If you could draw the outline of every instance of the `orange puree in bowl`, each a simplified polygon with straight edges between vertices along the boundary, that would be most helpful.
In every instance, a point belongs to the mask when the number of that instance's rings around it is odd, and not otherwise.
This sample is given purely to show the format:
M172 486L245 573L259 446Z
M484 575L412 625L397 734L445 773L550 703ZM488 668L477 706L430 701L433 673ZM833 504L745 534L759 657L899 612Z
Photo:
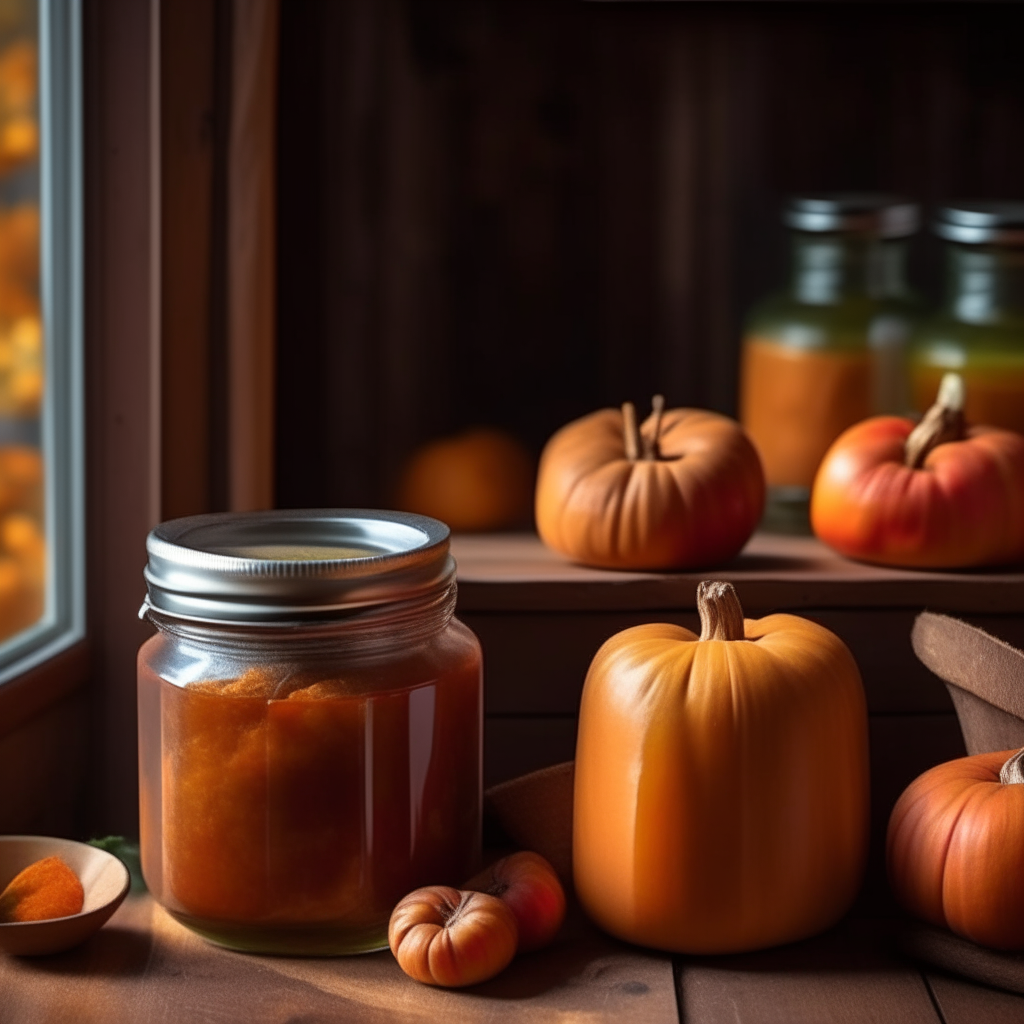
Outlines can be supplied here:
M741 421L760 454L769 486L811 486L819 464L831 443L844 429L871 415L873 368L871 352L795 348L752 337L744 344L740 400Z
M202 934L237 948L332 953L386 946L387 920L397 900L426 883L460 882L472 872L479 853L480 650L462 625L454 622L458 635L441 650L414 649L398 661L362 666L337 679L326 669L253 668L233 679L174 684L157 677L140 657L140 704L160 707L140 715L140 723L161 723L159 736L142 737L142 749L163 752L142 762L142 851L145 876L156 898L173 914Z

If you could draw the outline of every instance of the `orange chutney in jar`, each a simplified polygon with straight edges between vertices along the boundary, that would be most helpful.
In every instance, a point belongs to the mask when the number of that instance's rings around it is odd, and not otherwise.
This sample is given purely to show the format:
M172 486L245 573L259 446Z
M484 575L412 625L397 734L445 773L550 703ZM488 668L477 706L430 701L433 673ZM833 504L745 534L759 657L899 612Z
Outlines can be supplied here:
M439 573L409 582L409 566L395 568L393 599L322 620L280 626L195 621L166 613L168 602L150 578L149 614L160 631L141 648L139 659L141 842L144 875L155 898L178 920L217 943L252 951L315 954L355 952L385 947L388 918L396 902L410 890L428 883L459 883L476 869L480 843L482 687L480 647L471 631L450 616L454 596L446 528L422 517L400 516L430 524L443 535L444 559L431 555ZM368 586L387 596L387 550L370 572L344 579L340 594L366 601ZM315 565L307 565L294 592L305 603L301 580L318 582ZM277 597L277 617L287 621L287 594Z
M867 348L859 351L801 349L754 337L744 342L740 400L741 419L762 460L767 482L772 486L810 487L825 452L842 431L872 414L873 356Z

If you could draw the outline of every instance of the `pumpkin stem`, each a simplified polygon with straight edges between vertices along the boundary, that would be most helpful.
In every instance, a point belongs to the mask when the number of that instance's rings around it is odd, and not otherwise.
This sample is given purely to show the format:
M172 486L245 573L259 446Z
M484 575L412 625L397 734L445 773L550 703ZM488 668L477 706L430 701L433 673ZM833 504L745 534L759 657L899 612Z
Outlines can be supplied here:
M636 461L640 458L641 441L639 429L637 423L635 407L632 402L625 402L622 407L625 449L627 458L631 461Z
M700 640L723 640L732 641L745 639L743 611L734 587L729 582L711 581L702 581L697 588L697 607L701 623L701 631Z
M965 391L962 378L956 373L947 373L942 378L936 400L907 438L904 449L904 465L916 469L921 467L927 456L937 445L963 439L965 426L963 410Z
M662 421L665 405L664 396L659 394L652 397L652 405L654 421L652 433L643 439L644 459L650 461L657 460L660 456L659 441Z
M1004 785L1019 784L1024 783L1024 768L1022 768L1022 762L1024 762L1024 747L1010 757L1003 765L1000 771L1000 783Z

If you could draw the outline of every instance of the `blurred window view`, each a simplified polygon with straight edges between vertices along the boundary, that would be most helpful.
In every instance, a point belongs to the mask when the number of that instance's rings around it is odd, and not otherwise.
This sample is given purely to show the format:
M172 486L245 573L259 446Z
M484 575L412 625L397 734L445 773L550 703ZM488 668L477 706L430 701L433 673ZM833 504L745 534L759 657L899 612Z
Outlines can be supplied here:
M36 0L1 0L0 5L0 644L40 620L45 612L46 554L43 486L45 453L41 446L40 416L45 384L44 343L40 299L40 138L38 114L38 5Z
M84 635L83 415L81 352L81 77L79 5L61 0L0 0L0 683L39 664Z

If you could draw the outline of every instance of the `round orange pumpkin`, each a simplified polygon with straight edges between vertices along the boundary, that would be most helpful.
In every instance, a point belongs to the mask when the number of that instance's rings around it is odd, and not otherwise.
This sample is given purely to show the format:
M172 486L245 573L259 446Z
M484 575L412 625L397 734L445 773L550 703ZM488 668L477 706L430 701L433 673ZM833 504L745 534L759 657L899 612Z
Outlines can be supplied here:
M944 377L937 402L916 427L911 420L888 416L871 418L849 429L834 442L820 465L813 487L810 512L813 531L824 542L848 557L881 564L913 568L958 568L1009 563L1024 558L1024 437L1014 432L985 426L966 427L963 418L964 385L956 374Z
M672 624L634 626L608 639L596 654L586 678L580 710L575 769L573 860L575 889L583 907L598 925L622 939L670 951L705 954L750 950L797 940L829 927L847 910L857 893L865 861L868 831L868 761L866 705L859 672L851 653L835 635L815 623L785 613L746 621L731 585L705 582L697 590L702 636Z
M717 564L735 556L745 544L764 512L765 484L759 456L737 422L715 413L691 409L664 410L662 398L657 395L653 414L638 429L632 404L596 412L564 426L549 441L541 456L534 509L538 531L546 545L581 564L616 569L680 569Z
M433 441L419 449L405 466L399 485L397 503L401 510L429 516L444 521L453 531L479 531L498 530L527 525L530 520L535 475L533 459L522 444L510 434L494 428L478 427L456 436Z
M559 930L565 917L566 902L563 888L551 864L541 855L531 851L518 851L495 862L464 885L465 889L483 892L501 899L512 911L517 922L519 952L531 952L542 948L551 942Z
M390 918L388 936L390 947L404 973L423 983L447 987L459 987L479 983L496 975L510 963L516 953L518 937L516 919L511 909L500 898L479 892L462 891L446 886L427 886L410 893L397 904Z
M936 766L915 779L897 801L890 818L887 837L887 861L891 887L901 904L910 912L935 925L945 927L974 942L997 949L1024 950L1024 775L1021 770L1024 751L1009 750L970 756Z

